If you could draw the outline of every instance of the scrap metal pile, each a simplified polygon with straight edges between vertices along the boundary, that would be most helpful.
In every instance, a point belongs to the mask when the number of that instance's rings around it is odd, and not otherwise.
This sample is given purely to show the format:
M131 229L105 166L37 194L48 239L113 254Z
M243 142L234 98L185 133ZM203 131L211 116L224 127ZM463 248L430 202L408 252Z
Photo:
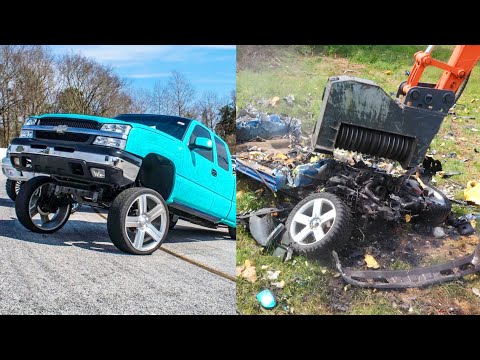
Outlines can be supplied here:
M371 157L344 150L336 150L332 156L312 152L301 140L299 119L269 115L254 111L254 115L248 111L241 111L242 116L237 120L237 133L241 133L237 156L237 171L261 182L273 191L287 194L294 202L274 208L239 214L237 218L239 222L245 224L257 242L264 247L276 247L274 254L288 260L299 247L295 247L287 225L294 212L295 201L301 201L315 194L326 193L334 194L349 208L355 219L367 221L379 219L401 223L411 222L425 224L431 228L446 222L457 228L461 235L466 222L452 218L450 201L442 192L430 184L431 176L442 170L440 162L427 157L423 164L406 171L400 165L386 159ZM345 281L353 285L383 288L417 287L456 279L464 275L479 271L478 246L475 253L448 263L426 268L419 268L406 271L373 270L359 271L342 268L337 255L333 252L337 267ZM267 131L275 126L273 134ZM470 226L468 234L474 229Z

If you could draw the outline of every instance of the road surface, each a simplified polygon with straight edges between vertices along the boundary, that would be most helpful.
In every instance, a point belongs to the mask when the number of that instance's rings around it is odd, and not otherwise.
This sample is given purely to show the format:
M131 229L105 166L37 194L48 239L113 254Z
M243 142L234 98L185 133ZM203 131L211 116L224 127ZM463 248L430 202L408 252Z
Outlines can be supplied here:
M166 251L158 250L150 256L136 256L119 252L108 237L105 218L108 213L100 214L85 206L78 212L72 215L68 223L57 233L50 235L35 234L25 229L16 218L14 204L5 194L5 177L0 174L0 314L235 314L236 291L235 284L231 279L235 277L235 241L229 238L226 229L211 230L179 220L175 229L170 232L162 246Z

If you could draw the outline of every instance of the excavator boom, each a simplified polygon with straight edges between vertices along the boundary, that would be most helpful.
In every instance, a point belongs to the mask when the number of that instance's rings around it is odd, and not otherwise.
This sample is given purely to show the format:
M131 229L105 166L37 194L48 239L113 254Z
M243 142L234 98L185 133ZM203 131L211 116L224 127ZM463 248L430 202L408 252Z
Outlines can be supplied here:
M473 68L480 58L480 45L457 45L447 64L431 58L432 45L424 52L416 52L415 63L407 81L400 84L396 99L390 96L380 87L371 81L348 76L330 77L324 92L320 116L315 125L312 141L312 146L316 151L331 154L335 148L343 149L398 161L405 168L415 167L423 161L431 142L439 130L445 116L457 100ZM436 84L420 82L423 72L427 66L433 66L445 70Z

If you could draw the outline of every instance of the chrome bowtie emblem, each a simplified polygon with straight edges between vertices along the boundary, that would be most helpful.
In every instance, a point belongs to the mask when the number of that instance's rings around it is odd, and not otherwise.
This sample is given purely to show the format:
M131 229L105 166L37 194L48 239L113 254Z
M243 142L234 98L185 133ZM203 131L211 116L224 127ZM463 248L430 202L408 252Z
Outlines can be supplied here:
M56 126L52 129L58 134L63 134L68 130L68 126L66 125L59 125L57 126Z

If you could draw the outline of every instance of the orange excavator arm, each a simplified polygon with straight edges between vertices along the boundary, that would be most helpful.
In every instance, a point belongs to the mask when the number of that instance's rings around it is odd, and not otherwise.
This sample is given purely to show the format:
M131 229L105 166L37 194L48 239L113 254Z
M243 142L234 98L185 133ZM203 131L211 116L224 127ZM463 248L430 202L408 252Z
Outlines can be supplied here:
M480 45L457 45L454 50L447 64L431 57L431 52L435 46L430 45L425 52L421 51L414 54L415 63L411 71L407 82L403 84L402 89L403 94L407 94L409 89L416 86L421 86L420 80L424 71L427 66L433 66L445 70L435 86L436 89L449 90L455 93L468 78L473 68L480 59Z

